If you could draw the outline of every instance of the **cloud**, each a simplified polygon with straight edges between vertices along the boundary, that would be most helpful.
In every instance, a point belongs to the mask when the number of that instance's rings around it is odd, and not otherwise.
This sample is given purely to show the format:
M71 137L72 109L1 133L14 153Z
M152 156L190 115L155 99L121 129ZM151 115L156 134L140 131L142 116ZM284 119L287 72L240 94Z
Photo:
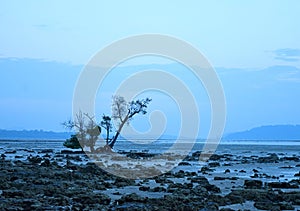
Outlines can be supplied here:
M274 59L279 60L290 62L295 62L300 61L300 49L284 48L280 49L278 49L272 52L276 55L275 56Z

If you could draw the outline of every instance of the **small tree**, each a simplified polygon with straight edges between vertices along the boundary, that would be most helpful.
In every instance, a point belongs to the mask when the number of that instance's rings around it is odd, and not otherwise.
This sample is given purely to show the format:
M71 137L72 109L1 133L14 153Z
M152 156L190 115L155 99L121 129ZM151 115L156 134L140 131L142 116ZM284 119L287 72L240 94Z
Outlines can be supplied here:
M76 135L71 135L71 138L67 139L63 144L65 147L73 149L81 149L83 152L83 150L82 146L81 146L79 141Z
M74 121L70 120L66 122L63 123L64 126L69 129L75 129L76 133L76 137L78 140L81 146L82 147L86 146L89 147L91 152L95 151L94 147L99 135L100 135L101 131L101 127L100 127L95 123L94 118L89 116L90 115L86 113L84 114L80 111L76 116L76 117ZM75 141L75 139L72 140Z
M101 127L103 127L106 131L106 145L108 145L110 141L109 134L110 136L110 133L112 130L111 117L107 116L103 114L101 124L100 122Z
M151 99L149 98L138 100L132 101L128 103L126 101L123 96L114 96L113 98L112 111L112 118L118 122L118 130L117 130L115 135L112 139L112 140L109 144L109 148L113 148L121 131L125 124L125 123L129 123L130 120L132 120L133 116L140 113L144 115L148 112L146 110L148 105L151 101Z

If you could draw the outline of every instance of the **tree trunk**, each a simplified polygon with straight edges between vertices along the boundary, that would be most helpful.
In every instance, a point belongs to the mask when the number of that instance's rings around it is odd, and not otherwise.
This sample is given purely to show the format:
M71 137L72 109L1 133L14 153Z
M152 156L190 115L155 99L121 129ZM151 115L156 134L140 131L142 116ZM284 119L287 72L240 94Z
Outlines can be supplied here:
M90 150L92 154L93 153L95 152L94 146L90 146Z
M120 133L117 131L115 137L114 135L113 139L109 145L109 146L112 150L113 148Z
M109 127L107 130L106 144L107 145L108 145L109 139Z
M109 146L112 150L114 146L121 131L123 127L129 118L128 115L127 115L124 120L120 125L118 131L117 130L115 137L114 135L113 139L109 145Z

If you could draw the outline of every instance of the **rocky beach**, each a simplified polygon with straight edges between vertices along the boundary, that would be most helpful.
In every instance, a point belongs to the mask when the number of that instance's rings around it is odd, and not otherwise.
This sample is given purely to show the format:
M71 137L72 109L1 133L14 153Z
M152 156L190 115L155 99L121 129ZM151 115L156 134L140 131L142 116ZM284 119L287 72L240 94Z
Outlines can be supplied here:
M299 153L275 152L266 152L254 153L248 150L241 153L214 153L206 163L199 163L199 151L195 151L189 155L174 168L170 171L160 174L160 165L147 168L142 165L129 167L143 171L154 171L159 175L149 178L131 179L119 177L108 173L93 162L89 156L82 152L65 150L54 151L50 149L31 150L27 149L7 150L2 149L0 164L0 210L7 210L197 210L201 211L220 210L300 210L300 158ZM141 161L148 159L147 153L131 152L123 152L122 156L134 158ZM117 171L122 168L124 160L116 159L106 164Z

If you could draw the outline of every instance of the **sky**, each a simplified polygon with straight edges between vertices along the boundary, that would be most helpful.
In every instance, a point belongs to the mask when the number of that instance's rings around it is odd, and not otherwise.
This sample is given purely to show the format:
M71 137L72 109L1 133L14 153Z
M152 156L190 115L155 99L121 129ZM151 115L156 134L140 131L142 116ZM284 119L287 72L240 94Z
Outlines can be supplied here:
M63 130L60 123L71 116L73 91L81 70L97 52L117 40L134 35L149 33L169 35L188 42L202 53L215 69L223 85L227 106L227 119L225 133L243 130L262 125L277 124L300 124L299 98L300 84L300 12L300 2L296 0L279 1L275 0L215 1L143 1L91 1L85 2L63 1L12 1L0 1L0 85L1 89L0 94L0 129L42 129L59 131ZM198 103L202 105L200 115L203 119L204 135L209 129L210 109L208 97L195 96ZM155 59L148 58L144 60L134 60L127 64L135 66L161 63L159 67L171 70L183 68L170 63ZM106 109L99 109L99 113L108 110L113 87L109 92L98 92L98 98L105 99L98 103ZM184 81L194 90L203 90L188 77ZM127 75L112 73L110 81L120 81ZM161 108L163 104L156 103L154 98L152 109ZM179 128L171 124L169 132L172 133ZM166 100L163 96L154 95L161 101ZM142 122L143 118L139 117L135 122ZM185 74L179 73L178 77L182 78ZM175 112L170 112L171 119Z

